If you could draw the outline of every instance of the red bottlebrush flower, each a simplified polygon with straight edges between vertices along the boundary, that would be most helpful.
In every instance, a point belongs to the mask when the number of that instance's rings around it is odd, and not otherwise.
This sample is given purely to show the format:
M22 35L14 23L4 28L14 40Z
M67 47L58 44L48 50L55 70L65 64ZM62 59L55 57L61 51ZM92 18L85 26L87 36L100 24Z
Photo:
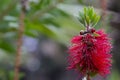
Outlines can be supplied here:
M83 34L81 34L77 36L73 37L72 41L71 39L72 45L69 49L69 58L68 56L69 65L68 69L74 69L78 71L79 71L85 75L88 74L92 76L93 74L97 74L97 73L101 75L101 76L105 76L110 73L111 61L111 56L110 51L111 47L110 38L108 38L107 34L105 34L103 30L94 31L96 30L92 31L86 32Z

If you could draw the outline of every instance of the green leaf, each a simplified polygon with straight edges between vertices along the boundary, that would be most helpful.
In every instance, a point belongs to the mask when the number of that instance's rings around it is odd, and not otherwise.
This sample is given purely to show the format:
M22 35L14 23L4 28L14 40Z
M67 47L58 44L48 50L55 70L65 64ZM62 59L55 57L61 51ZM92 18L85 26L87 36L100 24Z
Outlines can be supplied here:
M86 16L86 19L87 25L90 25L90 21L89 16Z
M0 48L10 53L16 52L15 51L15 47L14 49L13 44L10 44L9 41L5 40L6 39L1 39L0 42Z
M100 16L96 16L96 17L93 22L92 26L94 27L98 22L100 20Z
M80 15L80 21L83 25L84 24L85 27L88 26L94 27L98 22L100 18L100 16L95 13L97 12L95 12L93 7L85 7L84 9L84 13L81 12L79 15Z
M51 31L48 27L44 25L39 22L35 21L36 22L32 22L28 21L27 23L26 21L26 30L24 31L28 30L32 32L33 34L33 32L37 34L37 32L41 33L49 37L55 37L56 36L54 32ZM30 33L29 32L29 34L30 34Z

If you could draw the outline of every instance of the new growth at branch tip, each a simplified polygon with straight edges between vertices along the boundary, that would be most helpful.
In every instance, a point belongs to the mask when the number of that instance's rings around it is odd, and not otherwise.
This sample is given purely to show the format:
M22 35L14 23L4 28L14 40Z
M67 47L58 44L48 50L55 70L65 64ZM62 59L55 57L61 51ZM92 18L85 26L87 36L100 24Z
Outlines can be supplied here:
M95 27L95 26L98 22L100 18L99 14L98 16L97 14L94 10L94 8L92 7L87 7L89 8L86 7L82 10L84 11L79 13L79 18L78 18L80 22L81 23L82 23L84 27L90 26L91 27Z

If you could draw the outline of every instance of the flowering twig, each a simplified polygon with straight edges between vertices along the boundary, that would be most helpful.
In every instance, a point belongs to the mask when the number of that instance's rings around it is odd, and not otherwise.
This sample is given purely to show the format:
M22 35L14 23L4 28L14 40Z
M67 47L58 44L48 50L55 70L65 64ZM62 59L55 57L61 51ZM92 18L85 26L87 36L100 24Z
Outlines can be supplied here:
M27 0L21 0L21 6L22 6L20 15L20 19L19 22L20 20L19 25L18 35L17 46L17 51L16 55L15 68L14 80L19 80L19 70L21 61L20 60L21 58L22 48L21 48L23 43L22 39L24 32L24 24L25 12Z
M91 7L87 7L89 8L84 8L84 12L82 13L80 13L80 17L79 19L82 24L83 24L86 29L86 30L83 31L82 29L80 32L80 34L74 37L73 37L71 41L72 45L69 49L69 55L68 62L69 60L69 65L68 69L73 69L77 70L84 75L86 76L82 79L85 80L90 80L90 77L95 76L97 74L98 74L105 77L106 75L110 73L111 61L111 56L112 58L111 54L109 54L111 49L111 45L110 40L107 35L103 30L96 30L93 28L91 27L95 27L95 26L99 20L100 18L100 16L96 14L93 8Z

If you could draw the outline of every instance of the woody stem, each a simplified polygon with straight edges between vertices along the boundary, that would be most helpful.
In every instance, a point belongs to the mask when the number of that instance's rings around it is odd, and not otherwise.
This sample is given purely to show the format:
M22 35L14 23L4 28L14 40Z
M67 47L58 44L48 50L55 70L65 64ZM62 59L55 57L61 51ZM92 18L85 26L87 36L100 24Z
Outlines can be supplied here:
M19 25L18 34L17 47L16 57L15 64L14 76L14 80L19 80L19 70L21 62L21 58L22 48L23 41L22 38L24 34L24 30L25 24L24 26L25 12L26 7L25 3L27 3L27 0L21 0L21 4L22 8L21 10L20 17L19 22L20 20Z
M87 76L87 80L90 80L90 77L88 73Z
M86 27L87 33L89 31L90 27L88 24Z
M90 77L90 75L88 74L81 80L91 80Z

